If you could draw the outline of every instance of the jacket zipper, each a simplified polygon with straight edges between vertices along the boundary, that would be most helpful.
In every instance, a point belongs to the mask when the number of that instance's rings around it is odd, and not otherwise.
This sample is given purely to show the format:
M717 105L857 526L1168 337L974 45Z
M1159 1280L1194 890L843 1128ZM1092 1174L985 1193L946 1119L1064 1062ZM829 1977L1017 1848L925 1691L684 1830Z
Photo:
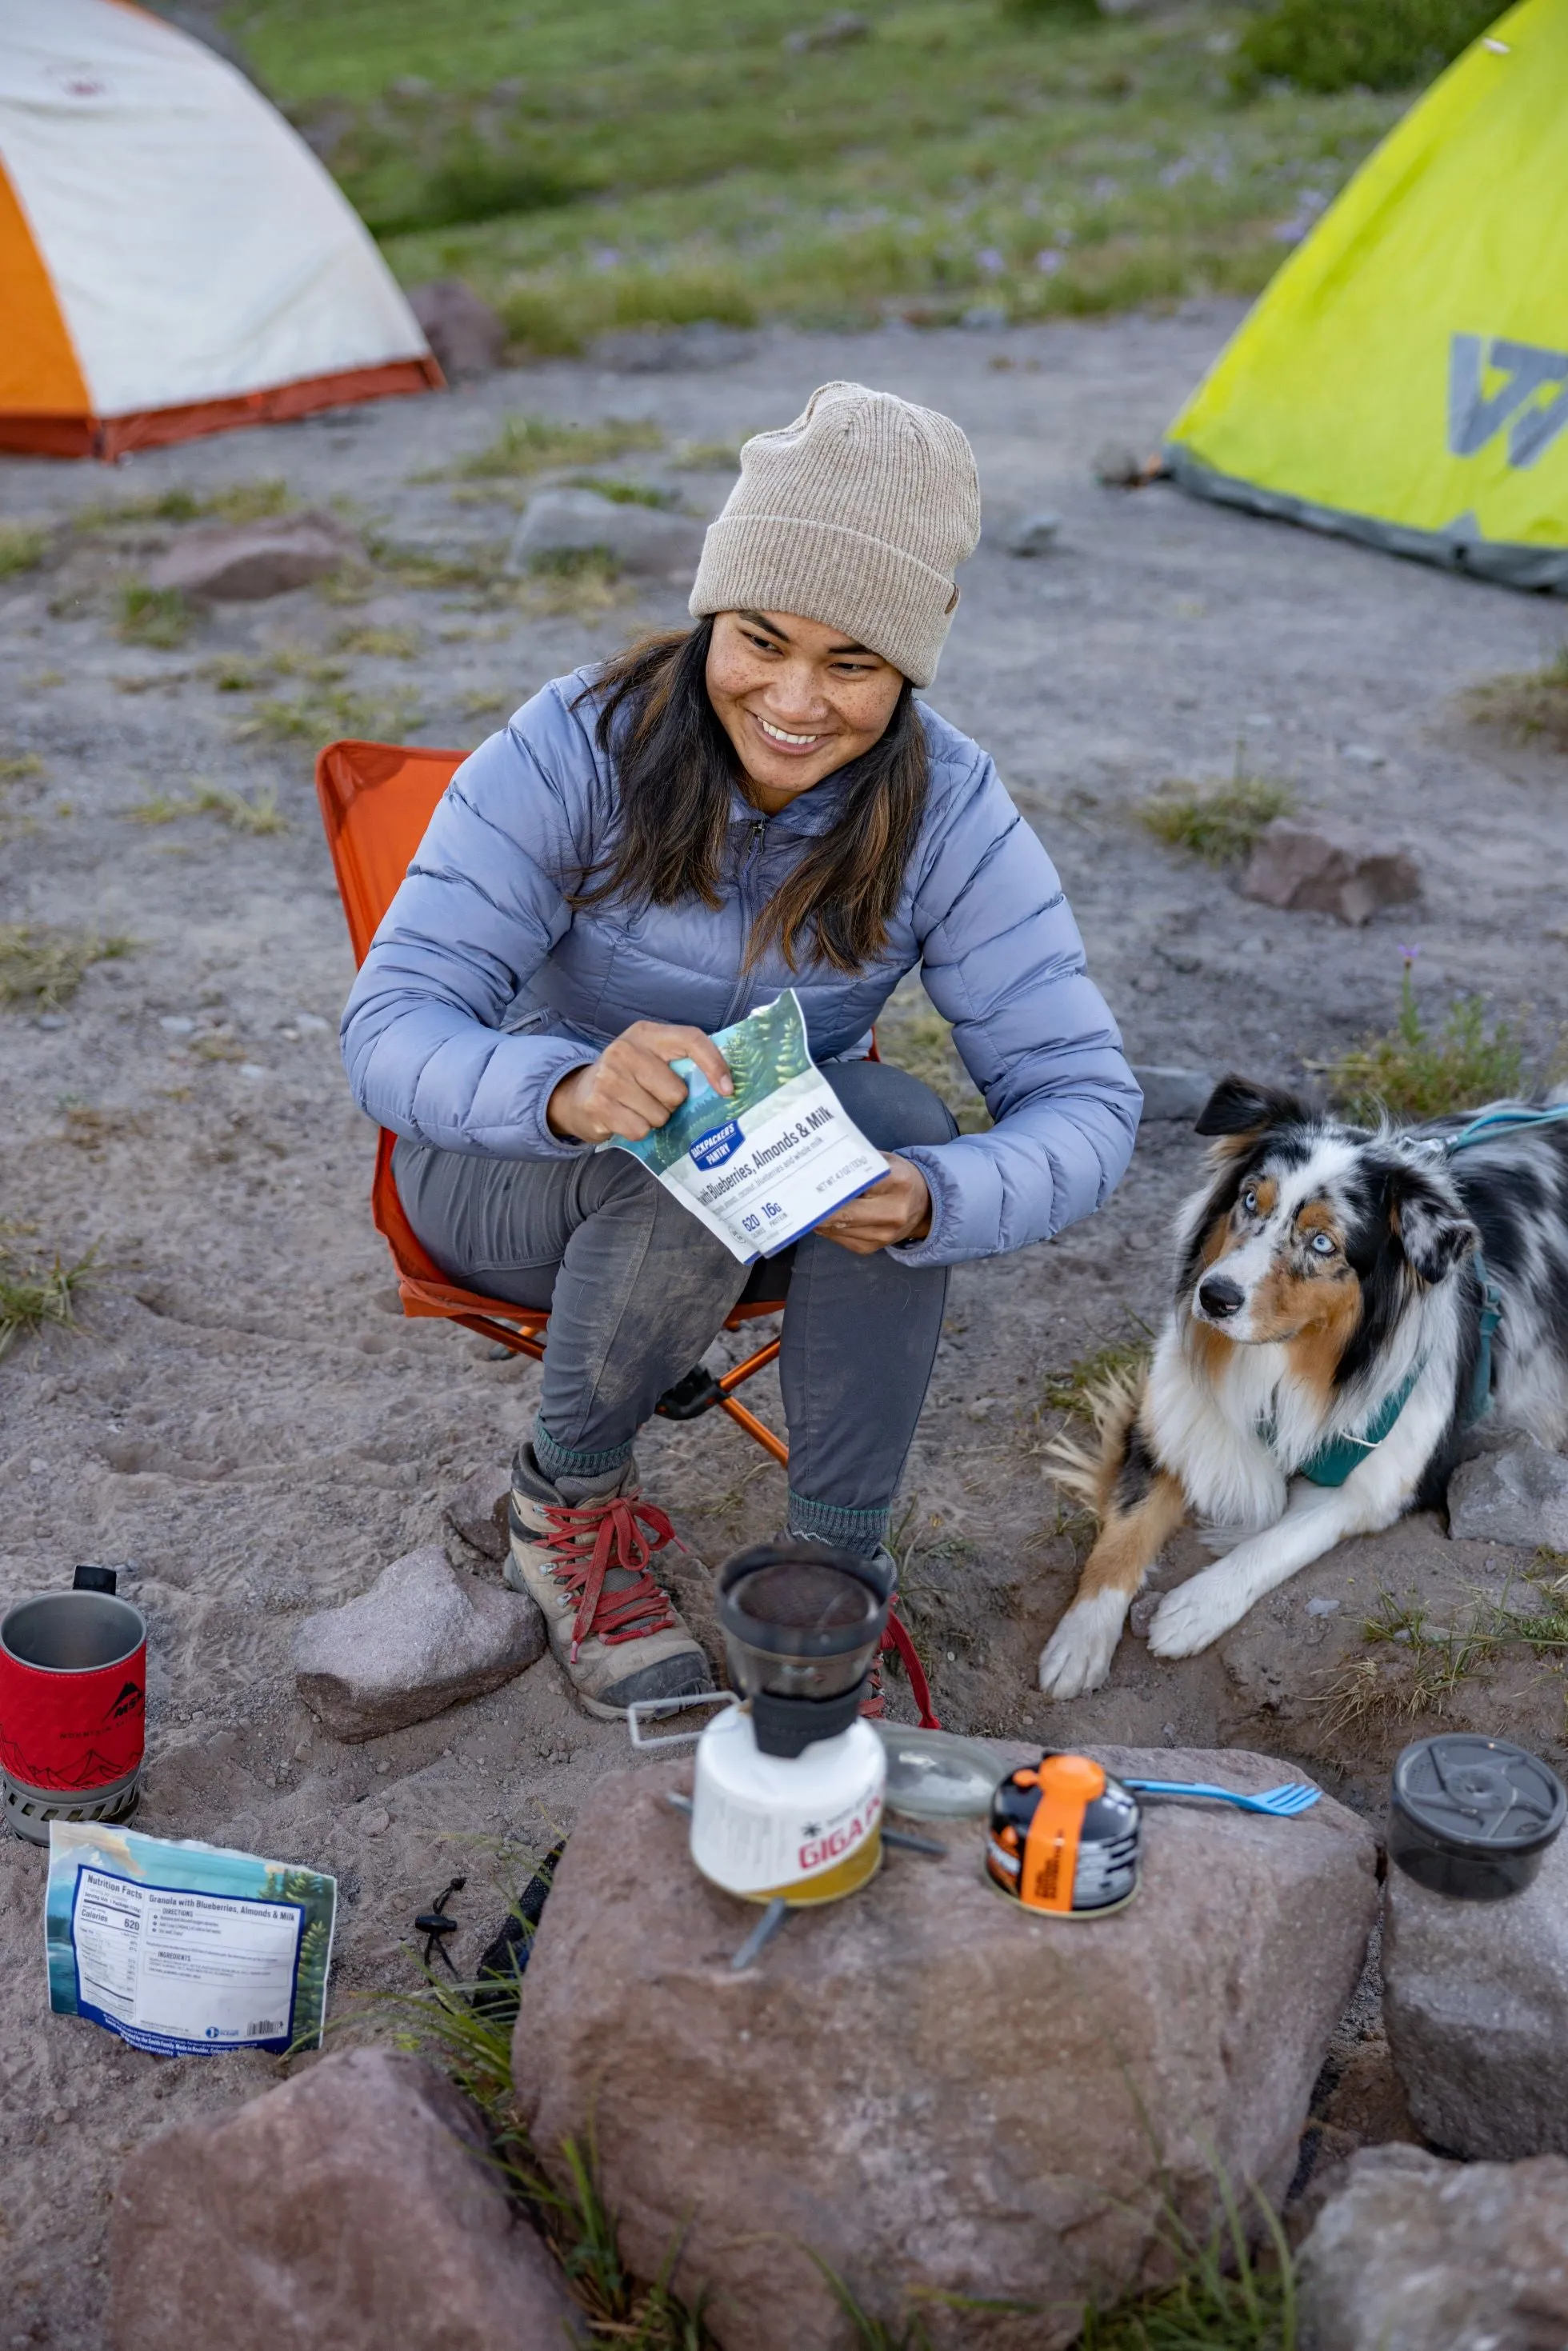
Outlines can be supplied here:
M737 874L737 900L742 920L742 956L752 927L753 913L747 884L761 858L769 820L765 816L753 820ZM743 969L738 969L727 1011L719 1026L727 1026L741 1017L744 998L751 982Z

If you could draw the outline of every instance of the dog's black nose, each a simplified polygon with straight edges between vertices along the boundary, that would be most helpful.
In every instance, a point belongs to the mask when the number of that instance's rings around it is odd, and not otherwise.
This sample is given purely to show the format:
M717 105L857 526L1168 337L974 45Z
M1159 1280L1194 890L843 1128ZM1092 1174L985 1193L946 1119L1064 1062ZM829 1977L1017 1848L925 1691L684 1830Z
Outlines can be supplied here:
M1217 1275L1207 1277L1199 1286L1197 1294L1199 1305L1206 1315L1217 1322L1224 1321L1236 1313L1245 1302L1245 1294L1239 1285L1226 1277Z

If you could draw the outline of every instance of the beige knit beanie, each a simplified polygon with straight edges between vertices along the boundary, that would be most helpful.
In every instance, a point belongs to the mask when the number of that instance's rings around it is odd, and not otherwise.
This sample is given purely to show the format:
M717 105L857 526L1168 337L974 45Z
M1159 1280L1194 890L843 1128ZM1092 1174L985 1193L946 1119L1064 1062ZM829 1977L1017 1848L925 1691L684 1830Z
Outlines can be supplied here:
M979 493L973 453L964 433L945 415L855 383L837 381L820 387L793 424L749 438L741 450L741 476L706 536L689 608L695 617L745 609L799 614L835 628L882 655L919 687L930 684L960 594L951 575L978 542Z

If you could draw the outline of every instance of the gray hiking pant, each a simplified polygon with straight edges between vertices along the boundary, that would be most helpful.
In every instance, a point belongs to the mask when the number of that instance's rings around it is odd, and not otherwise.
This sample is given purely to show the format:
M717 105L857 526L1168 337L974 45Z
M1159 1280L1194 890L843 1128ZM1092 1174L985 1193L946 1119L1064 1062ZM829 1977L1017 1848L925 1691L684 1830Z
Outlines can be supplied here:
M503 1160L448 1152L402 1139L392 1161L399 1195L417 1238L448 1279L493 1297L550 1311L536 1447L548 1475L595 1478L622 1466L661 1395L696 1365L740 1298L787 1298L779 1369L789 1441L790 1526L870 1552L885 1535L890 1506L921 1411L941 1330L947 1269L906 1267L885 1250L862 1257L815 1233L779 1256L746 1268L630 1154L614 1150L557 1160ZM943 1102L917 1079L888 1063L853 1061L829 1064L822 1072L849 1114L880 1150L947 1142L957 1130Z

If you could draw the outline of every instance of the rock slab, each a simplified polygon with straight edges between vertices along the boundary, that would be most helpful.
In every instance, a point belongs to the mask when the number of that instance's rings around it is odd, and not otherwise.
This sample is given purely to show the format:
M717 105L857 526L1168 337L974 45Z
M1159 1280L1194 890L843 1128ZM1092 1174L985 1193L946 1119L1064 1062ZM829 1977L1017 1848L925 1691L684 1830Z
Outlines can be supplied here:
M495 309L461 279L450 277L425 282L408 290L409 304L444 375L451 381L493 371L500 363L507 338L505 322Z
M1529 1439L1462 1463L1450 1479L1447 1496L1451 1538L1535 1545L1568 1552L1568 1459Z
M365 560L363 543L336 515L309 509L247 524L197 526L185 532L147 569L150 586L177 590L190 597L216 601L257 601L293 590L332 573L350 559Z
M1062 525L1062 515L1051 509L1039 509L1021 516L1008 528L1002 537L1006 552L1019 558L1031 559L1050 553L1057 543Z
M1393 1866L1388 1870L1384 1936L1385 2018L1394 2062L1418 2131L1438 2147L1460 2157L1510 2160L1549 2152L1568 2155L1568 1838L1561 1837L1544 1855L1539 1876L1521 1893L1499 1902L1462 1902L1429 1891Z
M1282 909L1329 913L1349 925L1363 925L1381 908L1407 903L1420 894L1420 871L1409 853L1329 818L1278 819L1264 828L1255 843L1240 885L1243 896Z
M428 1546L390 1564L366 1593L337 1609L310 1615L298 1627L293 1646L298 1694L336 1738L353 1743L421 1721L495 1688L542 1656L548 1641L542 1615L531 1598L455 1572L439 1546Z
M665 1800L690 1771L674 1764L611 1776L596 1784L569 1843L532 1950L514 2043L514 2074L521 2114L541 2160L591 2126L631 2266L651 2276L677 2241L676 2290L711 2289L707 2322L727 2351L847 2351L859 2340L810 2256L830 2262L873 2316L895 2322L910 2289L1030 2304L1027 2319L922 2301L922 2317L943 2351L997 2346L1053 2351L1075 2339L1083 2304L1169 2277L1167 2200L1201 2238L1216 2215L1215 2163L1279 2199L1292 2173L1315 2076L1359 1972L1377 1900L1373 1833L1330 1800L1290 1823L1166 1805L1148 1817L1143 1886L1127 1912L1092 1924L1024 1917L984 1878L980 1823L938 1829L944 1860L889 1852L879 1877L850 1901L791 1918L754 1968L734 1973L730 1958L758 1915L695 1876L682 1818ZM1111 1767L1260 1788L1288 1775L1281 1764L1252 1755L1098 1750ZM997 1748L999 1772L1040 1750Z
M1555 2351L1568 2340L1568 2162L1553 2155L1515 2164L1456 2165L1413 2147L1389 2146L1359 2152L1346 2168L1345 2185L1328 2201L1298 2255L1304 2351Z
M509 1474L473 1478L449 1497L443 1509L446 1523L465 1542L484 1555L497 1562L505 1557L508 1549L507 1508L511 1489Z
M186 2123L149 2140L128 2161L116 2186L110 2220L110 2338L115 2351L165 2351L177 2344L244 2351L382 2351L392 2345L442 2351L551 2351L584 2336L558 2268L536 2235L510 2211L476 2112L432 2065L379 2047L334 2053L219 2121Z
M695 575L706 526L694 518L639 504L622 504L586 489L561 488L540 491L530 500L519 520L508 551L506 569L515 576L528 575L553 557L602 550L622 570L650 576Z
M1207 1103L1217 1081L1207 1071L1175 1066L1134 1066L1133 1074L1144 1095L1142 1117L1146 1121L1170 1121L1195 1122Z

